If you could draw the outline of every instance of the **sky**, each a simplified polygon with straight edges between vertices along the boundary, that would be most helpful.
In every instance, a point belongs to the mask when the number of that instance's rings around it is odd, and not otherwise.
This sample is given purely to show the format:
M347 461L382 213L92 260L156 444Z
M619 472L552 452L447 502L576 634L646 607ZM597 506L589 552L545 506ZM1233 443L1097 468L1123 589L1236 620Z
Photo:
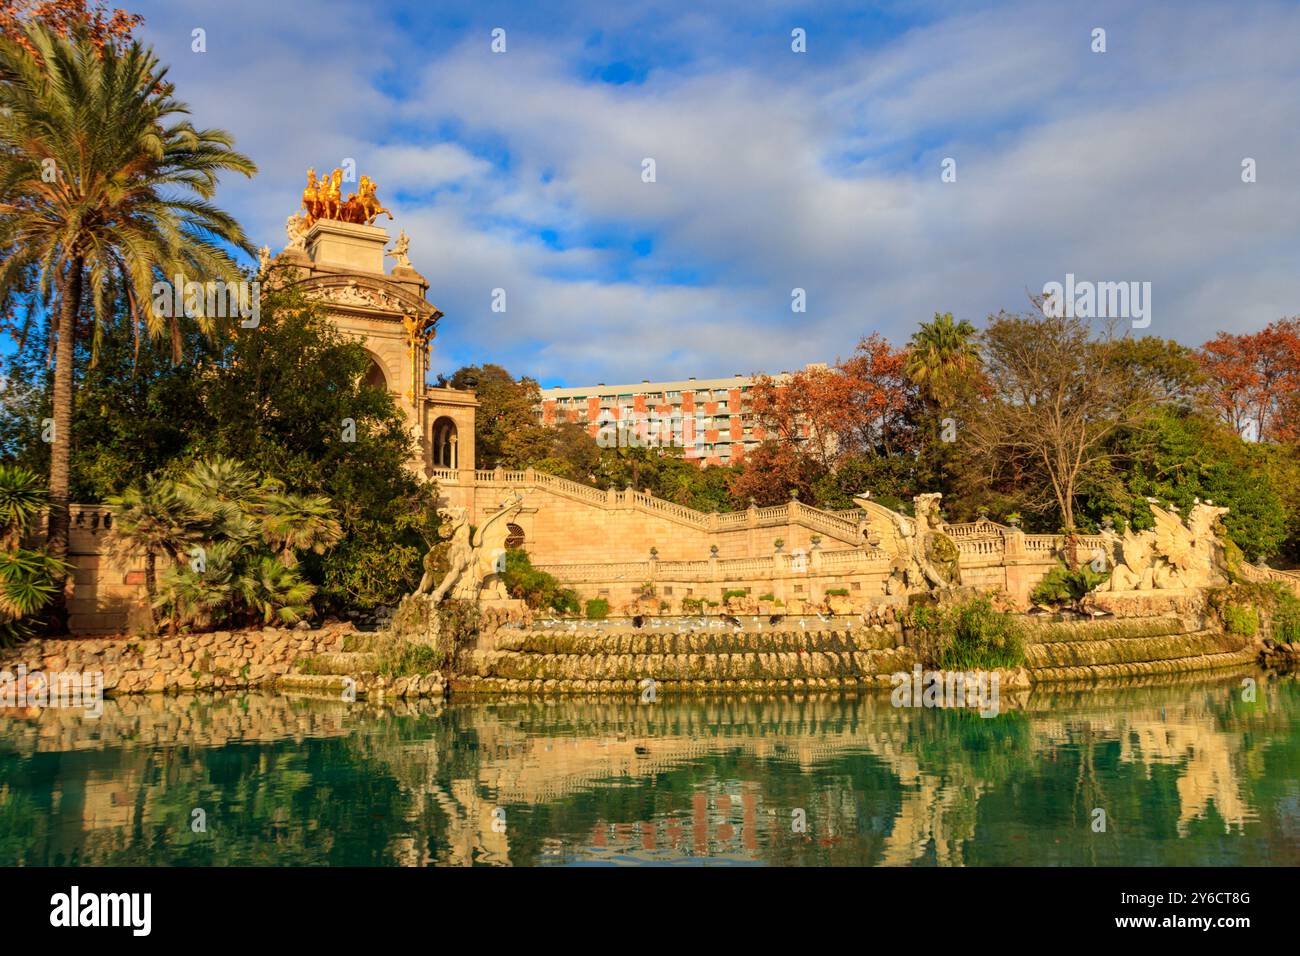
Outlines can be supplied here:
M255 180L224 180L217 201L239 217L257 245L283 248L285 218L297 209L308 166L324 171L353 158L409 235L412 263L430 282L429 300L442 311L431 371L491 361L554 386L779 372L847 356L861 337L877 331L898 344L939 310L981 325L989 313L1028 309L1028 295L1072 273L1078 280L1151 282L1150 333L1197 345L1219 331L1250 332L1300 309L1300 6L1280 3L775 3L747 0L707 3L285 2L281 0L118 0L147 19L139 35L155 46L199 126L227 128L261 169ZM791 311L793 289L804 289L806 312ZM493 289L505 289L505 312L493 312ZM505 52L493 52L493 30L504 30ZM655 182L642 181L645 159L654 159ZM806 53L792 50L794 30L806 36ZM1246 159L1254 160L1255 182L1242 182ZM194 29L204 30L205 52L194 52ZM1093 52L1097 28L1105 30L1105 52Z

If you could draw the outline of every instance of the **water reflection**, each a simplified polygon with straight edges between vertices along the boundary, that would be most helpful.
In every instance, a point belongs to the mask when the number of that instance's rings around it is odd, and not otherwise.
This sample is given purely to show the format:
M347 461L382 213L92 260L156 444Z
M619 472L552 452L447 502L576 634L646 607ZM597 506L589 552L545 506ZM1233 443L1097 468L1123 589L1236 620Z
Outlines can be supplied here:
M1023 695L997 719L983 719L969 712L892 708L887 695L669 699L647 706L630 699L471 702L448 705L377 706L266 695L111 699L99 720L49 710L37 718L0 717L0 864L388 864L393 865L707 863L711 865L1300 864L1300 686L1293 678L1260 683L1257 702L1244 702L1238 676L1221 680ZM1105 811L1106 832L1093 832L1097 809Z

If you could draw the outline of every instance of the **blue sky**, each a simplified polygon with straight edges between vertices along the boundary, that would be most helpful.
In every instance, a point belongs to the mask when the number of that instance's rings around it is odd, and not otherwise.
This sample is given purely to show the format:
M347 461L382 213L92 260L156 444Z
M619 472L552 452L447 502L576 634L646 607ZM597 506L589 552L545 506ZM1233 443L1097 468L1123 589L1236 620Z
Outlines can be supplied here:
M411 237L412 262L431 281L430 300L445 312L434 348L433 370L492 360L553 385L779 371L848 354L859 337L878 331L899 342L937 310L980 323L989 312L1026 307L1026 293L1072 272L1081 279L1152 282L1152 333L1198 344L1218 330L1247 331L1300 311L1300 12L1294 4L1146 3L712 3L400 3L136 0L145 28L201 125L227 127L263 170L253 182L231 180L218 195L261 243L279 250L308 165L320 170L354 157ZM791 289L806 289L808 312L791 313ZM957 182L940 182L943 158L957 160ZM507 312L490 311L492 289L506 289ZM492 29L506 30L506 53L490 52ZM1245 157L1257 161L1258 182L1240 181ZM793 28L807 31L807 53L791 51ZM207 53L190 51L195 27L206 30ZM1089 49L1095 27L1106 29L1106 53ZM657 182L640 181L645 157L656 161Z

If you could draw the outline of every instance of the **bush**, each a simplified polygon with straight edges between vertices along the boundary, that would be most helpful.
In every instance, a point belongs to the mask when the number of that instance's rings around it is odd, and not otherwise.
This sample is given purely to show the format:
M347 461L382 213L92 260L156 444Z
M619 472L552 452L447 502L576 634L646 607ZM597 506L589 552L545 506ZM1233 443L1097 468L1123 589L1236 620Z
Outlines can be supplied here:
M766 593L759 596L758 600L761 602L775 602L775 597L773 593Z
M548 609L563 614L569 613L576 614L579 609L579 601L577 593L571 589L563 588L554 576L533 567L527 552L521 549L511 549L506 552L506 567L501 579L511 597L524 600L529 607L536 609Z
M825 590L825 595L828 597L834 596L839 597L847 597L850 591L846 588L833 588Z
M603 620L607 618L610 608L609 601L605 598L599 597L587 600L585 611L587 619L592 620Z
M1278 591L1278 603L1272 614L1272 638L1276 641L1289 644L1300 640L1300 598L1279 586Z
M1280 643L1293 643L1300 639L1300 599L1287 587L1279 581L1235 583L1227 587L1211 592L1209 603L1225 632L1247 637L1254 636L1264 629L1265 635Z
M723 591L722 600L724 603L733 598L742 599L748 595L748 591L744 589L729 589Z
M680 603L682 614L688 614L699 613L703 608L703 601L700 599L687 597L682 599Z
M1085 563L1077 569L1072 570L1061 564L1051 570L1033 589L1030 596L1032 603L1053 607L1076 602L1109 578L1110 571L1095 572L1090 565Z
M1249 637L1253 637L1259 629L1259 616L1255 609L1234 604L1229 604L1224 606L1221 613L1225 629L1230 633Z
M33 636L36 616L54 600L59 578L70 573L71 567L43 551L22 548L22 541L47 501L38 476L27 469L0 463L0 647L17 644Z
M924 665L943 669L966 670L1017 667L1024 663L1024 642L1022 626L1015 616L1009 613L996 611L987 599L979 598L962 604L945 607L921 605L909 612L906 623L913 632Z

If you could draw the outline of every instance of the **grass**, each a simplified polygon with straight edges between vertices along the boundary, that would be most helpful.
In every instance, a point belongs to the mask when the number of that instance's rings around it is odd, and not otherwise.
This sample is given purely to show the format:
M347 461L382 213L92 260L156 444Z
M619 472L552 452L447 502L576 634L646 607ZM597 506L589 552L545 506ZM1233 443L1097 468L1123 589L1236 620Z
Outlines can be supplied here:
M908 614L907 626L913 631L921 658L926 665L943 669L970 670L1018 667L1025 662L1024 630L1015 615L995 610L987 599L981 598L950 606L918 606Z
M1233 604L1228 604L1223 607L1221 614L1225 629L1229 633L1249 637L1253 637L1259 630L1259 615L1254 608Z

